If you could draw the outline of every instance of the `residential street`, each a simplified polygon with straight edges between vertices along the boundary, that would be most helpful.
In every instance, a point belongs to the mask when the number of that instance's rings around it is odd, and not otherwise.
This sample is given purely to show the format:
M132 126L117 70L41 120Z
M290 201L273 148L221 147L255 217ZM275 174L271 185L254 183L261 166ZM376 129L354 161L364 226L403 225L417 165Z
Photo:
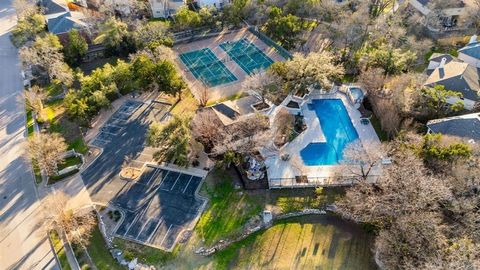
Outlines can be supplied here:
M16 49L11 44L8 36L11 28L15 23L16 17L10 0L1 0L0 5L0 155L1 159L0 166L0 269L58 269L56 262L45 231L42 227L41 208L36 191L33 177L29 160L25 156L26 140L24 103L19 101L22 89L22 82Z

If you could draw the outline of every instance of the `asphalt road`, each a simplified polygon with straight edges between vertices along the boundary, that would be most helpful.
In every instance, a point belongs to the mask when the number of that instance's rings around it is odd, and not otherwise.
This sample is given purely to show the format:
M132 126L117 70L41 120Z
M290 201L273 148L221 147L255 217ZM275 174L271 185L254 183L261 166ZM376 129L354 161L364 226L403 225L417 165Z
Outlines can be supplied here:
M41 225L41 209L36 190L29 160L24 158L26 149L25 114L24 103L18 101L22 88L22 82L17 51L11 44L9 38L9 32L16 22L16 17L12 5L12 0L0 0L0 7L0 269L59 269L57 265L45 231Z

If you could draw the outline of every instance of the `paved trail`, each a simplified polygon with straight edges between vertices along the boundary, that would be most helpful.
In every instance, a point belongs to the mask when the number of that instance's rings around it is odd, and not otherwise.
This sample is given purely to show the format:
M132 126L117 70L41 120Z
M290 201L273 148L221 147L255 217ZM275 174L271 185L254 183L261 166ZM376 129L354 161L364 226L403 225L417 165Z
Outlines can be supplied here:
M41 208L36 191L29 161L24 157L26 144L25 131L24 104L18 101L22 88L19 63L16 49L11 44L9 38L9 32L16 22L16 17L12 5L12 0L0 0L0 269L58 269L54 256L44 230L41 226Z

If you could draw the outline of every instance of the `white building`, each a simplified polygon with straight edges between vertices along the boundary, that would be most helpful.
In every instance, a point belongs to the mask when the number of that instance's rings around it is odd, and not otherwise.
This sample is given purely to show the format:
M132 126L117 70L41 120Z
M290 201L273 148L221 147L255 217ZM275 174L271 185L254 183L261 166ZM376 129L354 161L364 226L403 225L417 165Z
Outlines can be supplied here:
M150 2L153 18L167 18L172 17L176 13L178 9L186 4L186 0L149 0ZM194 6L198 8L207 7L211 7L215 8L220 9L231 2L231 0L195 0L191 2Z

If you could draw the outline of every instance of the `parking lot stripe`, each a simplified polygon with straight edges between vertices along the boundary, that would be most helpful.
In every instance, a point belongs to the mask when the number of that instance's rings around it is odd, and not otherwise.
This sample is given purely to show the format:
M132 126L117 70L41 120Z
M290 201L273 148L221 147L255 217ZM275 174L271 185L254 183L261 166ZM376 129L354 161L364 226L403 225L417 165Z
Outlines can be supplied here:
M154 172L150 178L147 182L146 185L148 186L152 179L155 179L158 175L160 171L160 169L156 168Z
M161 220L158 220L158 222L156 226L152 232L148 237L146 241L147 243L150 242L151 239L158 229L161 224L162 224L164 220L163 219L159 219Z
M101 133L103 133L111 135L116 136L117 134L104 131L101 131Z
M119 128L123 128L123 127L109 123L104 126L105 127L112 127Z
M142 226L138 233L137 234L134 238L137 240L138 240L138 236L139 236L145 227L151 219L148 219Z
M140 216L140 214L137 214L132 222L128 227L126 231L123 236L126 236L133 225L134 224L136 223Z
M166 238L170 230L173 225L174 224L171 224L168 229L166 233L165 234L165 235L160 244L160 247L162 245Z
M109 143L111 141L107 140L104 140L97 138L93 140L96 141L97 141L105 143Z
M182 193L186 193L185 192L193 177L192 175L189 180Z
M182 174L180 173L175 181L173 186L171 187L170 191L173 190L173 189L176 184L178 180Z

